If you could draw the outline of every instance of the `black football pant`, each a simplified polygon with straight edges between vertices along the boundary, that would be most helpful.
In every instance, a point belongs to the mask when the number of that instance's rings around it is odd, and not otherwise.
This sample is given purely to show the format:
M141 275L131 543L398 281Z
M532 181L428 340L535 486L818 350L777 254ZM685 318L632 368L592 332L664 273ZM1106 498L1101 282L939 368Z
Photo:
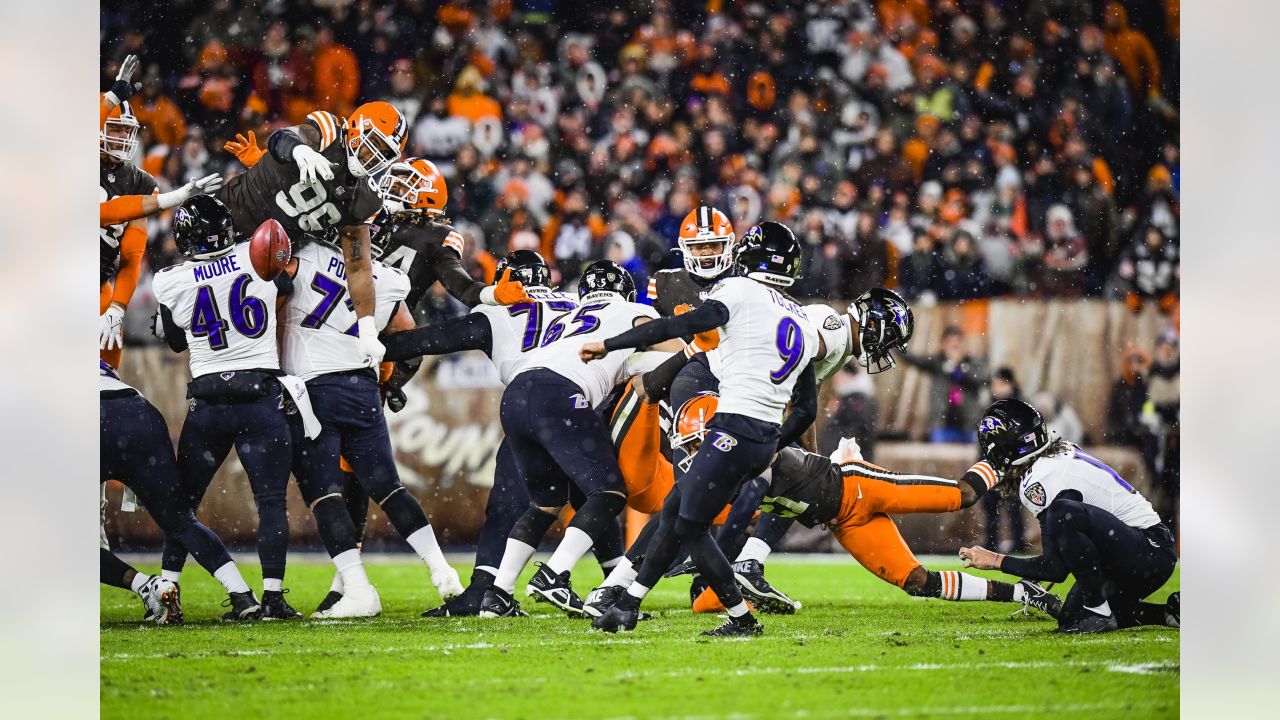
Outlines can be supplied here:
M189 551L201 566L211 574L231 560L223 543L210 529L198 522L188 501L178 470L167 426L161 413L135 390L102 391L100 402L100 481L115 479L125 484L135 492L159 527Z
M265 397L241 402L214 402L193 398L181 432L178 447L178 465L188 502L193 510L198 509L215 474L234 447L248 477L259 517L257 545L264 578L284 579L289 530L286 506L286 493L292 462L290 428L278 391ZM165 544L162 569L181 572L187 555L186 548L170 539Z
M1163 606L1141 601L1164 585L1172 574L1177 561L1174 539L1167 527L1161 523L1146 529L1133 528L1101 508L1073 500L1059 499L1051 503L1040 515L1045 556L1065 566L1076 582L1065 601L1060 624L1069 624L1079 617L1080 609L1107 602L1120 627L1163 623Z

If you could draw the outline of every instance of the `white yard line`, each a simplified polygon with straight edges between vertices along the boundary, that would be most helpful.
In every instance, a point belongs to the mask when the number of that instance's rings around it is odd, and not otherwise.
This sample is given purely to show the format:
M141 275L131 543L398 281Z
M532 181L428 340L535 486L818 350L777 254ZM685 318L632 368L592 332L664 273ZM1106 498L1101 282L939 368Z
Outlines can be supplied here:
M646 716L644 720L749 720L782 718L873 717L969 716L995 714L1080 714L1129 709L1133 705L1125 703L1097 703L1057 705L1049 703L1044 705L1031 705L1027 704L905 707L884 708L858 707L834 709L819 711L801 710L790 712L771 711L766 714L744 713L654 716ZM635 716L616 716L605 720L640 720Z

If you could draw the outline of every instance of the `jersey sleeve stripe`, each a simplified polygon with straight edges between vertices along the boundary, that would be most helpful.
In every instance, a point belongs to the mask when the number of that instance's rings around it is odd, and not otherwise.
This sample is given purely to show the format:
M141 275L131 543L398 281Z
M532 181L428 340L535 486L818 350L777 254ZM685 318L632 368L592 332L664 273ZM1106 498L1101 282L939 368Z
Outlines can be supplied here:
M883 481L899 485L928 485L957 486L956 481L944 478L926 475L897 473L880 469L868 464L854 462L841 465L842 474L846 477L852 476Z
M651 300L656 300L658 295L657 288L656 279L652 278L648 281L647 292L647 297Z
M337 126L335 117L331 113L324 111L314 111L306 117L317 127L321 135L321 151L337 140Z
M979 461L968 470L980 476L986 484L988 489L994 486L998 480L992 467L985 461Z

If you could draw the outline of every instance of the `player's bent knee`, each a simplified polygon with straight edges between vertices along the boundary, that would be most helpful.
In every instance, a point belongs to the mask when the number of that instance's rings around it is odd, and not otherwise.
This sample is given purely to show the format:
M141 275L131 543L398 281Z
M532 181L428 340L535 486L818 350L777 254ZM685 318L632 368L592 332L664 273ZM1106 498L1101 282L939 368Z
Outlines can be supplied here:
M1046 528L1052 531L1075 529L1086 529L1088 525L1088 514L1083 504L1075 500L1059 499L1050 503L1043 512L1042 520Z
M706 522L691 520L682 517L677 520L673 529L675 535L683 541L698 537L709 532L710 524Z

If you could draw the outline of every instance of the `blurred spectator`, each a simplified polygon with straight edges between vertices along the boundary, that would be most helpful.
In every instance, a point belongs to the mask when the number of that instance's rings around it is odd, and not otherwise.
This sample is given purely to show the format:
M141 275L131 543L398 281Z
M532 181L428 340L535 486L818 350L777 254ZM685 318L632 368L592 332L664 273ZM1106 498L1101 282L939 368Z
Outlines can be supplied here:
M1126 291L1125 295L1126 303L1132 312L1139 313L1147 302L1155 302L1163 312L1168 313L1176 306L1180 271L1178 246L1176 242L1166 238L1161 230L1154 226L1148 226L1138 232L1133 244L1122 255L1117 271Z
M990 492L984 494L981 501L984 518L985 543L984 547L997 548L999 552L1006 554L1024 552L1027 547L1025 532L1025 520L1020 499L1016 493ZM1000 367L993 374L991 380L991 400L1010 399L1023 399L1022 390L1012 369L1008 367ZM1000 518L1002 512L1009 517L1009 538L1002 541L1000 537L1001 533Z
M934 420L929 436L931 442L962 443L976 442L976 428L982 410L988 377L983 362L967 353L967 337L959 326L948 326L943 332L939 350L935 355L919 356L909 353L901 355L906 362L933 376L930 393L931 416Z
M1145 420L1154 430L1158 441L1155 456L1149 468L1158 491L1157 510L1176 533L1178 500L1180 493L1180 363L1177 335L1172 331L1166 331L1157 340L1148 385L1150 407L1144 409Z
M913 251L899 261L898 272L898 279L901 292L906 300L922 300L926 306L930 304L937 298L934 288L939 286L943 272L943 262L936 252L933 239L927 232L917 231L914 238Z
M1052 296L1077 296L1083 292L1085 285L1085 268L1088 261L1088 251L1086 242L1077 230L1070 210L1066 205L1059 204L1051 206L1046 214L1046 225L1039 286L1040 292Z
M397 108L404 116L407 124L413 126L423 106L423 100L418 91L416 72L412 62L407 58L399 58L390 65L390 78L389 93L383 99Z
M1150 356L1137 345L1130 344L1124 351L1121 366L1121 375L1112 386L1109 397L1107 414L1108 426L1105 431L1104 440L1109 443L1141 448L1145 437L1151 434L1142 421L1143 412L1148 400L1147 376L1150 368Z
M853 363L849 363L833 377L831 388L833 392L827 403L825 411L826 422L821 425L821 434L818 444L818 451L823 454L834 452L841 438L852 437L856 439L866 460L873 462L876 437L875 429L878 416L878 404L875 398L874 387L869 376Z
M483 93L484 80L479 70L474 65L467 65L459 74L454 84L453 92L448 99L448 113L453 116L464 118L474 125L484 119L489 118L501 121L502 117L501 107L495 99Z
M430 99L426 111L422 114L412 132L412 148L415 153L433 161L442 172L448 176L452 174L455 157L460 149L470 140L470 123L466 118L450 115L446 97L437 96Z
M359 61L351 49L335 40L333 30L327 25L321 25L316 33L313 63L314 81L314 98L317 105L343 116L351 115L359 101L360 79Z
M1120 2L1109 2L1105 10L1105 51L1118 62L1126 77L1135 101L1140 102L1149 96L1158 96L1161 92L1161 78L1159 61L1149 40L1143 33L1130 27L1128 13Z
M987 296L989 283L984 267L984 262L975 246L973 237L968 231L958 230L953 235L950 243L942 258L942 282L939 295L942 299L963 300Z
M186 136L186 123L182 112L176 103L165 94L158 67L152 64L144 76L142 90L130 100L130 106L140 125L149 131L151 142L172 147L179 145Z
M1048 391L1042 391L1035 394L1031 400L1031 404L1039 410L1044 418L1048 429L1058 437L1073 443L1082 444L1085 439L1083 423L1074 409L1064 401Z

